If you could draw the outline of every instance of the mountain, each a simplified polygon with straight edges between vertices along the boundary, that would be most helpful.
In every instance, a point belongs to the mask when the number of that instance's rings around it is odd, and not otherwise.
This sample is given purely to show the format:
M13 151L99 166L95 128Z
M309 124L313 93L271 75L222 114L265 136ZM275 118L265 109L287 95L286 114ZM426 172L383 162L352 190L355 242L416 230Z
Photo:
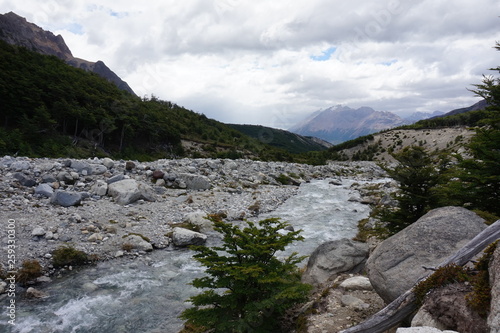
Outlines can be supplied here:
M489 104L484 99L480 101L469 107L461 108L453 110L438 116L432 118L434 118L443 117L455 115L472 111L482 110L486 108Z
M406 124L405 120L391 112L377 111L369 107L362 107L357 109L353 109L346 106L338 105L314 113L303 121L289 129L292 132L305 136L314 136L335 144L354 139L358 137L366 135L386 129L395 127Z
M435 117L443 116L445 113L441 111L435 111L431 113L425 112L415 112L411 114L408 116L403 117L403 119L409 123L413 123L424 119L427 119Z
M12 12L4 14L0 14L0 39L10 44L25 47L28 49L42 54L55 56L74 67L83 69L90 72L93 72L113 83L121 89L133 94L134 93L130 86L119 77L101 61L93 62L88 61L74 57L61 35L55 36L52 32L46 31L34 24L29 22L24 18Z
M331 147L331 144L318 138L302 136L288 131L257 125L251 125L229 124L230 127L242 133L272 146L283 149L291 153L302 153L312 151L322 151Z

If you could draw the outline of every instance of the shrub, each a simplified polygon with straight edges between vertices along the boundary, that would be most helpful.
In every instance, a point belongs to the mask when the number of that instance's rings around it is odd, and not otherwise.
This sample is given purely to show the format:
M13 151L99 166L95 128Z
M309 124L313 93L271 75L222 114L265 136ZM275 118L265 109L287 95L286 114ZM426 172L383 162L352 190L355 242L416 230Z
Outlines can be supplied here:
M205 327L211 332L218 333L237 332L281 332L280 320L286 311L294 305L306 300L311 286L300 283L300 273L296 266L305 257L299 257L294 253L281 261L275 256L275 252L284 250L287 245L294 241L304 239L299 236L300 230L282 234L277 231L284 229L288 224L275 219L267 219L257 223L247 222L247 226L243 229L222 221L213 220L215 230L223 234L223 246L210 248L203 246L192 247L197 253L193 257L206 267L206 277L194 279L191 284L197 288L203 288L204 292L189 299L193 306L182 313L180 318L187 320L186 324L192 327Z
M22 267L18 272L16 279L17 282L22 285L26 285L29 282L34 280L39 277L43 275L42 267L41 267L40 263L36 260L27 260L22 263Z
M85 264L89 259L88 255L84 252L69 246L62 246L55 250L54 250L52 254L53 266L57 268L71 265L72 266L77 266Z

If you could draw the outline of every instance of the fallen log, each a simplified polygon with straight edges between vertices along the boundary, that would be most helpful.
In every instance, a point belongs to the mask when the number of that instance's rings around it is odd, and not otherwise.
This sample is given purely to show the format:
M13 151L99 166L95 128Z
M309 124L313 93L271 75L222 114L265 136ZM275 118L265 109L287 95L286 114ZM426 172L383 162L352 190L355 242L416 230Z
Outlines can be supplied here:
M339 333L381 333L394 327L404 320L418 309L414 292L412 288L404 293L377 313L365 321L357 325L342 331ZM500 238L500 220L497 221L485 229L454 254L441 263L438 267L454 264L462 266L468 262L476 255L482 251L490 244ZM421 281L426 279L431 273L419 279L414 286Z

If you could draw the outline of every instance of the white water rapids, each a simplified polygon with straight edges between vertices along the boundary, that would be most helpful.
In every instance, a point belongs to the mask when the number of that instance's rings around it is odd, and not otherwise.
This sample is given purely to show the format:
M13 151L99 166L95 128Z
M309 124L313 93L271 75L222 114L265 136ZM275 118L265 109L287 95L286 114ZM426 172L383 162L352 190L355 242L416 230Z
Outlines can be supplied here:
M182 326L182 321L176 317L189 305L184 301L198 291L187 283L203 273L203 269L191 258L193 252L189 250L157 250L147 256L150 261L143 258L132 261L127 259L105 262L73 272L62 278L56 279L47 287L42 289L51 296L41 300L27 300L17 299L16 326L9 325L4 314L0 321L0 332L27 333L123 333L130 332L153 333L177 333ZM296 230L301 229L305 241L292 244L288 250L297 252L301 255L310 255L317 246L327 241L343 238L352 238L357 233L357 222L369 215L370 207L348 199L359 194L350 188L354 180L344 179L341 186L329 184L329 180L316 180L301 185L298 194L288 200L275 211L258 218L277 217L290 223ZM213 235L209 238L208 246L217 242L217 237Z

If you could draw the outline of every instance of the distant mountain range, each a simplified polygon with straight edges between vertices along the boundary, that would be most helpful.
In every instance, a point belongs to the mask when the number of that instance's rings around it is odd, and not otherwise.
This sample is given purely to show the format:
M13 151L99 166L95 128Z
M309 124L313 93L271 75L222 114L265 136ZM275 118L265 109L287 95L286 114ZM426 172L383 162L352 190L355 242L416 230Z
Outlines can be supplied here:
M356 109L341 105L337 105L314 113L298 124L288 129L295 133L306 136L314 136L335 144L354 139L360 136L366 135L386 129L406 124L407 122L400 117L390 112L376 111L369 107L363 107Z
M129 85L119 77L101 61L93 62L74 57L61 35L55 36L51 31L46 31L34 24L29 22L24 18L12 12L4 14L0 14L0 39L12 45L22 46L28 49L42 54L55 56L61 59L73 67L80 68L90 72L93 72L113 83L121 89L135 94Z
M363 136L399 126L412 124L420 120L432 118L480 109L485 107L485 102L483 101L468 108L454 110L447 113L439 111L435 111L431 113L421 112L416 112L408 116L402 117L390 112L384 111L376 111L369 107L363 107L356 109L340 105L335 106L325 109L316 111L299 123L288 129L292 132L305 136L317 137L334 144L338 144L347 141Z

